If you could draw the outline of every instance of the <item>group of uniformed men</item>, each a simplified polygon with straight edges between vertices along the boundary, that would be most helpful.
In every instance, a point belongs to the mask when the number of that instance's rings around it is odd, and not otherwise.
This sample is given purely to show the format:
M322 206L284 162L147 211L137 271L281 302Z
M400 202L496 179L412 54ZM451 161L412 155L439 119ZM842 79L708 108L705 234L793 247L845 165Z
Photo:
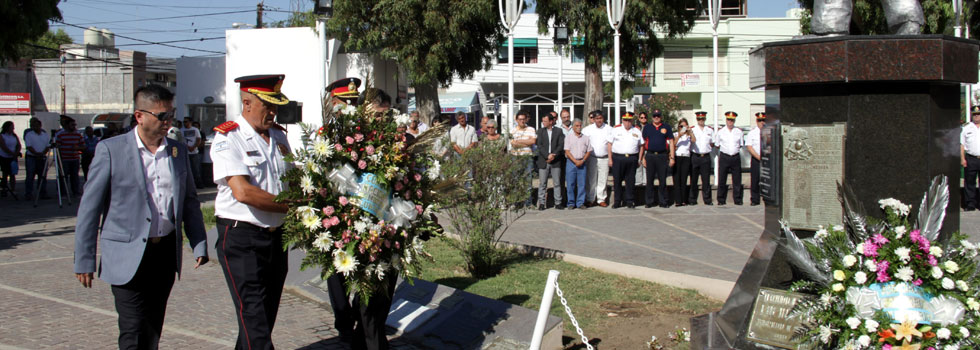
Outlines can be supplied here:
M589 205L608 206L605 192L608 169L614 177L612 208L635 207L634 190L637 168L643 166L646 170L645 207L669 207L669 196L666 185L668 169L673 167L675 192L673 202L675 206L696 205L699 179L701 183L702 202L706 205L712 205L710 180L711 166L710 155L713 146L718 148L719 183L717 197L718 205L725 205L727 197L727 178L731 173L734 205L743 205L740 150L743 146L743 130L734 126L737 113L732 111L726 112L726 125L717 131L705 124L707 112L696 112L697 126L690 127L685 119L680 119L676 130L663 122L663 116L660 110L652 110L651 123L634 127L635 114L628 112L621 117L622 123L612 128L604 124L604 117L601 111L591 112L589 118L594 122L582 131L591 138L592 157L598 161L589 164L588 176L590 185L587 196ZM744 144L751 156L751 205L759 205L760 130L764 126L766 116L764 112L755 113L756 123ZM640 113L641 122L646 119L645 113ZM687 179L690 175L690 187Z

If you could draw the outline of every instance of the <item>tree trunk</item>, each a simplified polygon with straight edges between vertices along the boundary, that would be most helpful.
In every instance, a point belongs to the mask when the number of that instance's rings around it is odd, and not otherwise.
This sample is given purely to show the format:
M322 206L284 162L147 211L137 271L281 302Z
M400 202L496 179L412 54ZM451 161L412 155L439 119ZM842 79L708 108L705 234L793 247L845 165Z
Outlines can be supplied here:
M438 83L434 82L429 83L416 83L415 86L416 109L420 115L420 120L432 126L440 114L441 110L438 95Z
M603 97L603 85L601 65L601 60L597 58L591 61L597 64L590 64L588 59L585 65L585 85L584 108L584 113L586 116L589 112L602 109ZM606 123L612 123L613 118L606 117Z

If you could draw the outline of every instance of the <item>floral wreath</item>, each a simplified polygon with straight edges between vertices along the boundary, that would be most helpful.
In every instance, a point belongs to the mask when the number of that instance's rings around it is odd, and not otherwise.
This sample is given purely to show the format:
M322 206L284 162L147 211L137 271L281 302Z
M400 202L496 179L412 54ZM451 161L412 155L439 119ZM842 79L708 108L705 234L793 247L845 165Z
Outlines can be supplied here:
M419 257L431 257L425 252L423 242L432 236L442 234L442 228L431 213L440 182L440 163L427 151L445 128L435 127L423 134L411 145L406 144L403 134L396 131L397 125L408 122L409 116L394 109L380 112L371 105L356 107L337 104L325 109L323 126L318 128L302 123L304 148L286 158L298 166L286 172L281 180L292 185L276 199L290 205L284 225L284 244L305 250L301 268L318 267L322 269L321 278L336 273L344 274L348 292L358 292L365 304L374 291L379 291L385 279L396 278L396 273L410 281L420 275Z
M852 195L843 188L838 188L844 209L844 224L818 230L813 238L801 240L783 223L786 240L780 243L786 250L788 259L808 278L793 283L791 290L810 294L798 302L792 314L803 322L794 337L805 347L825 349L941 350L977 349L980 332L980 287L976 283L978 249L964 234L956 233L947 238L940 238L940 231L949 195L945 177L937 177L923 199L916 225L909 225L910 206L892 198L880 200L879 205L887 217L882 221L862 217Z

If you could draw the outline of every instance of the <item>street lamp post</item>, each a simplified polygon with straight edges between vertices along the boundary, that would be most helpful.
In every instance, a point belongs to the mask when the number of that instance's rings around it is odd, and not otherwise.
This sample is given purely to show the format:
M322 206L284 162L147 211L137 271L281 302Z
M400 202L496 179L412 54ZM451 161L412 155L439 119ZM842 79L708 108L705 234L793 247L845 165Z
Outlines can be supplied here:
M963 7L962 0L953 0L954 16L954 37L963 37L961 22ZM964 86L965 94L965 107L966 122L970 122L971 116L970 118L971 112L970 111L972 102L971 98L972 92L972 84L961 84Z
M606 5L607 18L614 31L614 113L617 120L620 116L620 102L621 98L620 81L620 34L619 29L622 23L626 5L626 0L606 0Z
M708 0L709 6L708 13L712 27L713 67L713 105L711 109L716 133L719 129L718 116L719 115L718 92L719 75L718 72L718 32L717 28L720 20L720 0ZM714 186L718 187L718 180L719 168L718 164L719 160L716 156L714 162Z
M563 106L563 45L567 45L569 43L568 28L565 26L556 25L554 28L554 43L557 48L559 64L558 65L558 102L557 109L560 116Z
M328 40L326 33L326 21L332 16L333 10L333 0L315 0L314 12L317 16L316 25L317 33L320 37L319 50L321 60L319 73L321 82L320 87L321 103L323 103L323 99L326 95L326 87L329 81L327 64L328 56ZM320 107L325 109L325 105Z
M498 8L502 23L508 34L508 64L509 68L508 91L508 103L506 125L508 132L512 127L512 121L514 114L514 57L513 53L514 49L514 30L523 10L524 0L498 0Z

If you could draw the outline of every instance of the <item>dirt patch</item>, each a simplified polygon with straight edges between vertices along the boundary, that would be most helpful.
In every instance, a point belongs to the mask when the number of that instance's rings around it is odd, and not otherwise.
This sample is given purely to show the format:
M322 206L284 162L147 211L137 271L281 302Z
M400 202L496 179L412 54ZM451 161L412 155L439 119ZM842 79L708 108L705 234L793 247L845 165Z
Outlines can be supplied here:
M603 310L620 310L619 312L609 311L616 316L610 315L595 329L583 330L595 349L610 350L614 349L627 350L648 350L646 342L650 341L651 336L657 336L661 344L669 347L669 339L668 334L674 332L678 328L690 328L690 318L696 315L680 314L653 314L645 312L647 307L639 303L608 304L602 303ZM586 349L579 336L574 332L565 331L563 341L566 349ZM686 349L686 344L680 347Z

